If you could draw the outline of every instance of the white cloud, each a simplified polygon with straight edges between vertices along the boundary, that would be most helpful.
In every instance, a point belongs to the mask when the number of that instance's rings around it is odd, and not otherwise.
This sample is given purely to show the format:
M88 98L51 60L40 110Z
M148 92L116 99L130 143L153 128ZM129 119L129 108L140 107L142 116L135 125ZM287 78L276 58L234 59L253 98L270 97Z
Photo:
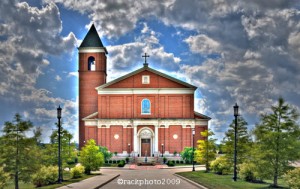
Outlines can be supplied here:
M56 75L55 78L56 81L61 81L62 78L58 75Z
M212 39L205 35L201 34L200 35L194 36L190 36L186 39L184 41L189 44L191 52L204 54L208 54L219 53L219 48L220 44L216 41Z

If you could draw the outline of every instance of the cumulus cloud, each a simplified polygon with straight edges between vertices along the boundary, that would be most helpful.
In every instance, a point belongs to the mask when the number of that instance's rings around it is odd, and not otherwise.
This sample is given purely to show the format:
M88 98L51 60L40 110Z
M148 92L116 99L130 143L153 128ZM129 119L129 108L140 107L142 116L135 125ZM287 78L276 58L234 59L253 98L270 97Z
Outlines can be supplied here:
M72 103L67 100L53 97L50 91L43 89L38 89L36 86L38 78L43 75L46 68L53 63L48 60L48 56L57 56L63 53L72 52L76 43L76 39L73 33L70 33L66 36L61 36L62 24L60 17L60 13L55 3L49 3L40 8L30 6L27 2L20 2L16 0L9 1L5 0L0 3L0 10L1 14L0 25L0 91L1 101L11 101L16 104L21 103L24 110L24 115L26 119L30 114L30 119L40 126L49 129L49 124L46 118L50 116L55 117L55 113L48 110L54 110L58 101L62 104ZM61 77L57 75L55 79L60 82ZM51 126L55 126L52 122Z
M214 118L211 126L220 134L226 130L226 126L231 122L232 106L235 102L239 103L244 113L254 120L262 112L266 111L270 104L280 96L285 97L290 102L300 107L300 104L296 97L300 90L299 81L300 66L299 62L300 54L300 26L299 22L300 18L299 5L298 1L275 0L271 2L267 0L244 1L240 0L212 0L208 1L190 0L185 1L173 0L161 2L157 1L107 1L102 2L94 1L81 2L69 0L55 0L66 7L88 15L95 24L99 27L102 34L108 37L118 37L132 31L140 20L146 20L155 18L167 25L194 32L191 36L186 36L182 43L188 44L190 52L201 57L200 61L191 63L187 65L177 64L182 60L171 53L165 52L164 47L160 44L155 32L151 34L151 28L145 23L141 33L142 40L137 40L127 44L108 47L110 59L112 65L111 69L126 72L128 67L135 68L138 62L142 63L140 55L146 52L159 57L157 67L168 70L171 65L174 72L179 72L186 76L187 80L200 87L200 93L204 99L196 99L196 109L202 110Z

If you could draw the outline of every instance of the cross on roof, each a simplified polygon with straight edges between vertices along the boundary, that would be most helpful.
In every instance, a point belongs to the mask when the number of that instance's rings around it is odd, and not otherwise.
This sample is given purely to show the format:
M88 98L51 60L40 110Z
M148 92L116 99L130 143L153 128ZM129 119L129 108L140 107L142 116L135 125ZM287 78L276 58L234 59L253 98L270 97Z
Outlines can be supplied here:
M148 56L146 52L142 57L146 58L145 59L145 61L143 65L146 66L148 66L147 59L147 57L151 57L149 55Z

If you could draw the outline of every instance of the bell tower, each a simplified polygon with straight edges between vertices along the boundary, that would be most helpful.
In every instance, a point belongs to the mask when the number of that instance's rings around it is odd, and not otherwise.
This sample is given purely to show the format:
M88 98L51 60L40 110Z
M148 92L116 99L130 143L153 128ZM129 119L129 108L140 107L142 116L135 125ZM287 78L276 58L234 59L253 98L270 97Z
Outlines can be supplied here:
M95 88L101 85L106 83L107 72L107 68L106 57L107 51L105 47L104 47L95 27L93 24L78 49L79 51L79 87L79 146L80 148L84 146L84 141L86 141L85 134L85 128L84 123L82 119L87 116L98 111L98 96L97 92Z

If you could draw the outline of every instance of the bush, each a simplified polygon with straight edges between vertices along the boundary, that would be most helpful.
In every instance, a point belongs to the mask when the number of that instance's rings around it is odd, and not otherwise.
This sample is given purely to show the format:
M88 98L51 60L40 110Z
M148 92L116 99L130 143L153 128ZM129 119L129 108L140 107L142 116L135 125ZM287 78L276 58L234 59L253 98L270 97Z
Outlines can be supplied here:
M167 162L167 165L171 167L174 166L175 166L175 165L174 161L171 161L171 160Z
M126 161L122 160L118 163L118 167L124 167L125 166L125 162Z
M33 184L38 187L46 185L53 184L57 181L58 175L58 167L56 166L51 166L45 167L47 166L42 166L36 173L32 175Z
M181 162L178 160L176 160L176 164L179 164Z
M8 173L4 172L3 167L0 167L0 188L3 188L7 185L10 178Z
M183 164L185 162L181 160L180 163L181 164Z
M300 187L300 168L296 168L293 170L291 170L286 173L283 177L284 179L291 189L299 189Z
M239 177L244 180L248 182L253 182L257 180L258 178L258 173L256 167L256 165L252 163L241 163L243 164L239 165Z
M82 176L84 172L85 171L84 166L80 165L79 165L75 166L75 167L71 169L70 174L71 174L71 178L78 178L82 177Z
M120 160L116 160L116 163L120 163Z
M113 160L112 163L116 164L118 162L115 160Z
M129 157L126 157L125 159L127 164L129 161Z
M213 161L211 162L210 167L211 165L211 170L217 174L223 175L225 174L229 174L231 171L231 167L230 165L225 158L226 157L220 156L222 157L219 157Z

